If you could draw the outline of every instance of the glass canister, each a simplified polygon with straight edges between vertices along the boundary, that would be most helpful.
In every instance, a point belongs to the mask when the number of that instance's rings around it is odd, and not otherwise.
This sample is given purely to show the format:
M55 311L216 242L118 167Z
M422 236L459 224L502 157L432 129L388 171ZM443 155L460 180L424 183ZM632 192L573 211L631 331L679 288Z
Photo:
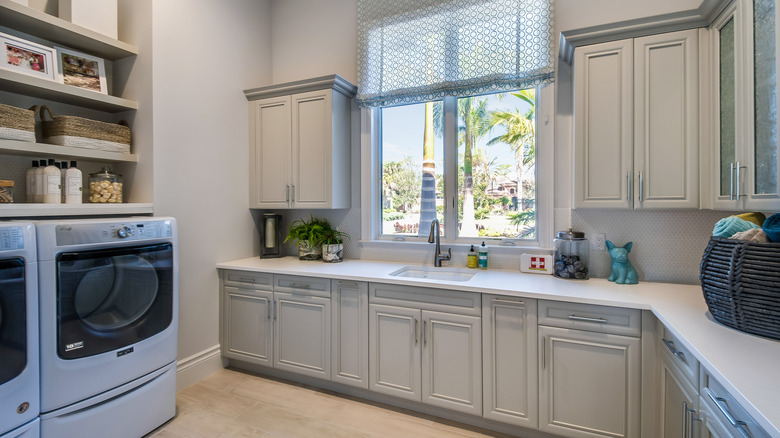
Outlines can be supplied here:
M94 203L123 203L123 187L122 176L113 172L108 168L104 167L100 172L91 173L89 177L89 189L90 191L89 202Z
M561 231L557 233L557 238L553 239L554 253L554 276L559 278L570 279L588 279L589 247L588 241L585 237L584 233L574 231L570 229L567 231Z

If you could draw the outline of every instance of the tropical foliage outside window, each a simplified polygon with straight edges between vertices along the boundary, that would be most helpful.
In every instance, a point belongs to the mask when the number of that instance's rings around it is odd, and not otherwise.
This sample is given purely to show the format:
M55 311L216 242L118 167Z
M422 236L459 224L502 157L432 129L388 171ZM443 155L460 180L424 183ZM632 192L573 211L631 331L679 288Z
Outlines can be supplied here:
M535 106L535 89L518 91L458 98L454 107L457 114L457 151L457 175L447 175L444 169L444 131L445 105L440 101L385 108L381 111L382 141L382 219L381 234L393 236L427 236L434 217L443 223L446 209L453 207L445 201L445 179L457 178L457 238L506 239L536 239Z

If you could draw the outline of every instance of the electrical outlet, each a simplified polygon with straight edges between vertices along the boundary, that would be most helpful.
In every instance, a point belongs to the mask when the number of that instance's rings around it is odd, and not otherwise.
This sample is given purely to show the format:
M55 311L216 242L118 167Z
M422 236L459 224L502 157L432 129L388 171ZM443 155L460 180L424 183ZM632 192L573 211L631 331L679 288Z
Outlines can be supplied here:
M591 244L591 248L594 250L598 250L601 251L605 250L605 234L601 233L597 233L599 234L594 234Z

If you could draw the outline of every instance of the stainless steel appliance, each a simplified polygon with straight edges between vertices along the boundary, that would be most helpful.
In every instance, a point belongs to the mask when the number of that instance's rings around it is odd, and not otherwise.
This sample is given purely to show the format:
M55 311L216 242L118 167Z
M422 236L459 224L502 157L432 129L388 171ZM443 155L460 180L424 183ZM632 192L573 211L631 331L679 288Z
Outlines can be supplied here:
M139 217L134 218L55 221L37 222L40 297L41 399L41 437L77 436L82 438L143 436L175 415L175 379L178 314L178 256L175 219Z
M7 222L0 222L0 436L19 436L22 428L30 433L26 436L37 436L37 417L40 409L39 392L38 319L38 281L35 230L33 223Z

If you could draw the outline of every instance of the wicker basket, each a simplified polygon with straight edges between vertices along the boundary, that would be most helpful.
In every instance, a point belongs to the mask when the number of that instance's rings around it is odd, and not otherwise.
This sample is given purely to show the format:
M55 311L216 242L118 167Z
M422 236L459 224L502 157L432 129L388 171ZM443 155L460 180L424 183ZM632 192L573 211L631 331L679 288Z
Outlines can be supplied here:
M712 315L718 322L741 331L780 340L780 243L759 243L712 237L704 253L700 267L700 279L705 300Z
M40 109L40 115L42 123L43 142L58 145L112 152L129 153L131 141L130 129L125 121L121 121L117 124L98 121L72 116L57 116L44 104ZM47 120L47 116L52 120Z
M0 139L21 140L19 141L35 142L35 114L38 107L34 106L29 109L19 108L4 104L0 104Z

